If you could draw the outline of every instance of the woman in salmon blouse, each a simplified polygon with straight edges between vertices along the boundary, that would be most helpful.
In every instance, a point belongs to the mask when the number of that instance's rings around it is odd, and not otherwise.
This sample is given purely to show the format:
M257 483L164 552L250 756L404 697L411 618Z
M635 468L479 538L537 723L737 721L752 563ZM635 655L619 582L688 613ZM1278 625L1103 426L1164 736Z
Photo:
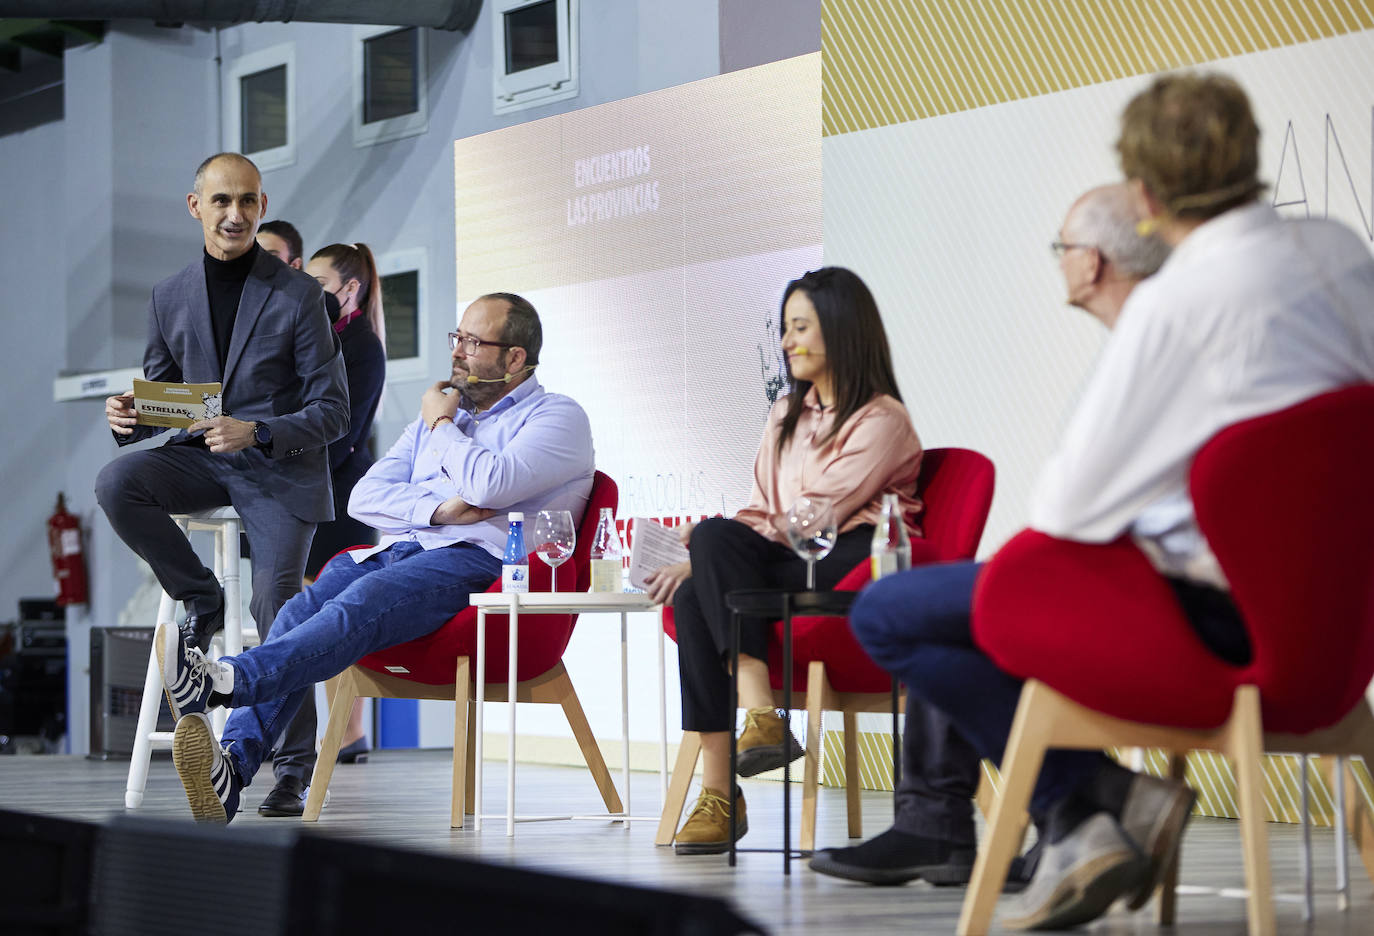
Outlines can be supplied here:
M910 532L921 506L915 494L923 447L897 390L886 334L873 297L863 281L849 269L829 267L807 273L787 286L781 309L781 339L792 391L772 407L756 459L751 502L732 519L714 518L682 529L691 559L660 570L647 580L651 597L674 605L682 692L683 730L700 732L703 757L702 792L675 841L678 854L711 854L728 850L729 743L736 716L730 708L728 667L730 614L723 597L731 591L748 588L805 589L806 567L771 521L804 494L832 502L839 535L831 553L816 565L816 588L829 589L868 556L884 493L897 494ZM738 774L748 777L779 767L805 753L774 709L767 664L770 621L749 618L742 621L738 688L740 705L748 710L738 745ZM736 793L739 835L747 830L743 797Z

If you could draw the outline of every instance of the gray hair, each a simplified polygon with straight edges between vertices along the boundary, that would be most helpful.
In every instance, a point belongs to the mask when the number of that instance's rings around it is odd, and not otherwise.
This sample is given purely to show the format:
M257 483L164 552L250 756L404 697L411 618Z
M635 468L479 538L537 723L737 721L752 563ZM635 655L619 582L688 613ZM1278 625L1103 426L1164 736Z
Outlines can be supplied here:
M1096 188L1084 195L1075 209L1069 222L1073 232L1073 239L1095 247L1124 274L1136 278L1148 277L1158 270L1169 254L1169 246L1154 235L1141 236L1136 230L1137 218L1131 200L1128 185L1121 183Z
M204 176L209 167L215 162L222 159L233 161L252 169L259 179L259 188L261 188L261 172L253 161L240 153L230 152L221 152L208 157L196 168L193 184L193 192L199 196L203 194L203 188Z

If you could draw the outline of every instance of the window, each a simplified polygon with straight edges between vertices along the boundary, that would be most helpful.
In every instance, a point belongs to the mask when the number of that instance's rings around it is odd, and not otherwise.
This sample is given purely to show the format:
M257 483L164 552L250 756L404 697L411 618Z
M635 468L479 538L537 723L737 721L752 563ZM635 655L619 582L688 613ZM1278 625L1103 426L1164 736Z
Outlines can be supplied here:
M355 146L365 146L424 133L427 129L427 104L425 34L420 28L356 27L354 34L354 103L353 136Z
M493 21L493 46L499 66L493 69L494 113L500 114L575 97L579 92L577 49L578 0L495 0Z
M224 138L230 146L251 157L262 171L293 165L295 161L294 44L285 44L242 56L232 61L225 74Z
M558 30L556 0L546 0L503 14L505 33L505 73L511 74L558 62Z
M423 247L386 252L376 256L378 275L382 285L389 381L427 378L426 355L433 346L430 331L435 327L447 332L447 327L431 324L425 309L427 268L427 252Z
M281 65L240 78L241 128L240 151L246 153L255 153L284 146L287 142L287 111L286 100L287 66Z
M410 270L381 276L386 331L388 360L419 357L418 330L419 308L419 275L417 270Z
M391 32L363 40L363 123L367 124L412 114L418 109L419 81L417 70L419 31L414 27Z

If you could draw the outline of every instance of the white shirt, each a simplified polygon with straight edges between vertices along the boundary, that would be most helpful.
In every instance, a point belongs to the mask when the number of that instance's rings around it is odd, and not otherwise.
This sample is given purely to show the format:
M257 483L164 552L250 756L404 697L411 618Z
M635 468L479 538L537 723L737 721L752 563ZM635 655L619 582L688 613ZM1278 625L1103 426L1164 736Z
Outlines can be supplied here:
M1224 576L1196 524L1186 482L1193 457L1208 439L1229 425L1286 407L1343 385L1374 381L1374 258L1363 239L1341 224L1318 220L1283 220L1267 205L1249 204L1201 224L1176 247L1160 271L1133 290L1055 454L1048 460L1031 499L1031 527L1054 536L1084 542L1108 542L1129 530L1161 572L1226 587ZM1282 503L1254 506L1281 514Z

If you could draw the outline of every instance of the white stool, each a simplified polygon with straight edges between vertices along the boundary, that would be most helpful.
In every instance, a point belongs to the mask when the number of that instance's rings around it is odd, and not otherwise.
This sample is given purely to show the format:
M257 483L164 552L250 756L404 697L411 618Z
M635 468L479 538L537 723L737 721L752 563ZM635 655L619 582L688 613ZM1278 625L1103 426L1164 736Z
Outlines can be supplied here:
M210 657L242 653L246 636L253 645L259 642L256 630L251 628L245 634L241 616L240 579L239 518L233 507L221 507L193 514L173 516L183 531L208 530L215 534L214 571L224 590L225 611L223 632L212 640ZM172 733L156 731L159 711L164 702L163 685L154 644L151 648L125 794L125 806L132 810L142 804L153 747L164 749L171 747ZM176 601L164 592L160 601L156 623L176 627ZM217 737L222 732L227 712L219 707L211 716Z

